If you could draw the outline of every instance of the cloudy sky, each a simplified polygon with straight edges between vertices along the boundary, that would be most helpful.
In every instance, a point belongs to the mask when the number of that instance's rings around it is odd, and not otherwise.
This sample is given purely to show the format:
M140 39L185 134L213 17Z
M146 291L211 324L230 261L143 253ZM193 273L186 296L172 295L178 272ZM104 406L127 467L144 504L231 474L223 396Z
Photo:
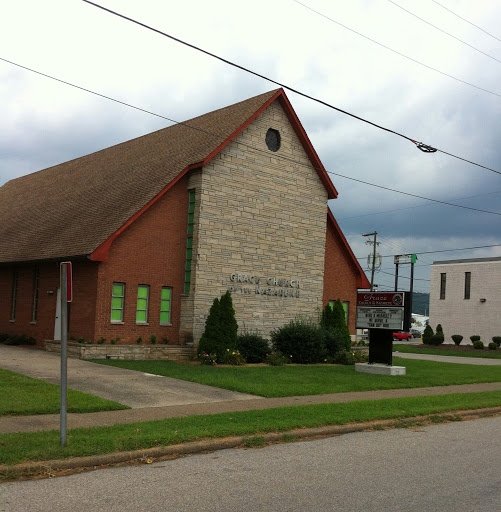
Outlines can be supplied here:
M97 3L226 58L344 110L452 154L501 171L501 2L495 0L315 0L293 1L185 0L102 0ZM501 175L441 153L424 154L410 142L287 91L290 100L340 195L329 204L363 267L370 249L361 234L377 231L381 256L417 252L415 291L429 291L430 262L447 259L501 256L501 247L430 254L418 253L501 243L501 216L443 205L363 184L357 179L411 194L501 213ZM272 84L78 0L17 0L3 6L0 27L1 58L156 113L180 121L276 88ZM168 126L170 122L57 82L0 59L0 186L9 180ZM386 257L375 279L381 290L393 287L393 257ZM400 270L402 289L408 287L407 268ZM475 28L454 13L483 29Z

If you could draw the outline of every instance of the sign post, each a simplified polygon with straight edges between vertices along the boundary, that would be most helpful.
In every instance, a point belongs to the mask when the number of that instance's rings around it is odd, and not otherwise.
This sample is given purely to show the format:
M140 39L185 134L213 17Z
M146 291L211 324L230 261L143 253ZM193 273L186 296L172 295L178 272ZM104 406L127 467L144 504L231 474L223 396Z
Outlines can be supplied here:
M60 385L60 445L65 447L67 432L67 333L68 329L67 322L67 305L72 299L72 269L71 262L62 262L60 265L61 311L61 362Z
M369 329L369 364L380 363L392 366L392 352L393 332L402 330L407 320L407 311L405 307L406 297L406 292L361 292L357 294L357 311L356 328Z

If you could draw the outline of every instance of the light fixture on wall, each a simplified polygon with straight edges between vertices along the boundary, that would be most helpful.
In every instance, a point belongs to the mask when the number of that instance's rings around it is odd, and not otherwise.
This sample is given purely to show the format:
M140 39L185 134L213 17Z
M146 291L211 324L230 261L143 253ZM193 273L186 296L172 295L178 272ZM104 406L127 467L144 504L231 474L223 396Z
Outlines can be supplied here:
M480 298L480 302L485 303L486 301L486 299L484 298Z

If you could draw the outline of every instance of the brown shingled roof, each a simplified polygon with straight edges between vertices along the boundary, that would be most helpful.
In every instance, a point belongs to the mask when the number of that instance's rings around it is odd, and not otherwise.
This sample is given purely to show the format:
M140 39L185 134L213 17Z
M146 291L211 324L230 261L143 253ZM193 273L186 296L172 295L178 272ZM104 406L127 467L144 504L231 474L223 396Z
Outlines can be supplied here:
M204 160L279 91L272 91L195 118L71 161L10 181L0 188L0 262L15 262L89 255L167 186L185 169Z

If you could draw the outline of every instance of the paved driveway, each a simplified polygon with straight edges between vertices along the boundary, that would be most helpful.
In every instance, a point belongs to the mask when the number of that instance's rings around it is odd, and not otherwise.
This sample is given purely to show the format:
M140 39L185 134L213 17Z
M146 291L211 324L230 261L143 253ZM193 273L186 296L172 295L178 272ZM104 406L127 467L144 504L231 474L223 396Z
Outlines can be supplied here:
M190 404L261 398L255 396L160 376L97 364L74 358L68 358L68 387L127 405L133 408L160 407ZM59 385L60 375L60 355L40 350L0 345L0 367L29 376L45 380Z

